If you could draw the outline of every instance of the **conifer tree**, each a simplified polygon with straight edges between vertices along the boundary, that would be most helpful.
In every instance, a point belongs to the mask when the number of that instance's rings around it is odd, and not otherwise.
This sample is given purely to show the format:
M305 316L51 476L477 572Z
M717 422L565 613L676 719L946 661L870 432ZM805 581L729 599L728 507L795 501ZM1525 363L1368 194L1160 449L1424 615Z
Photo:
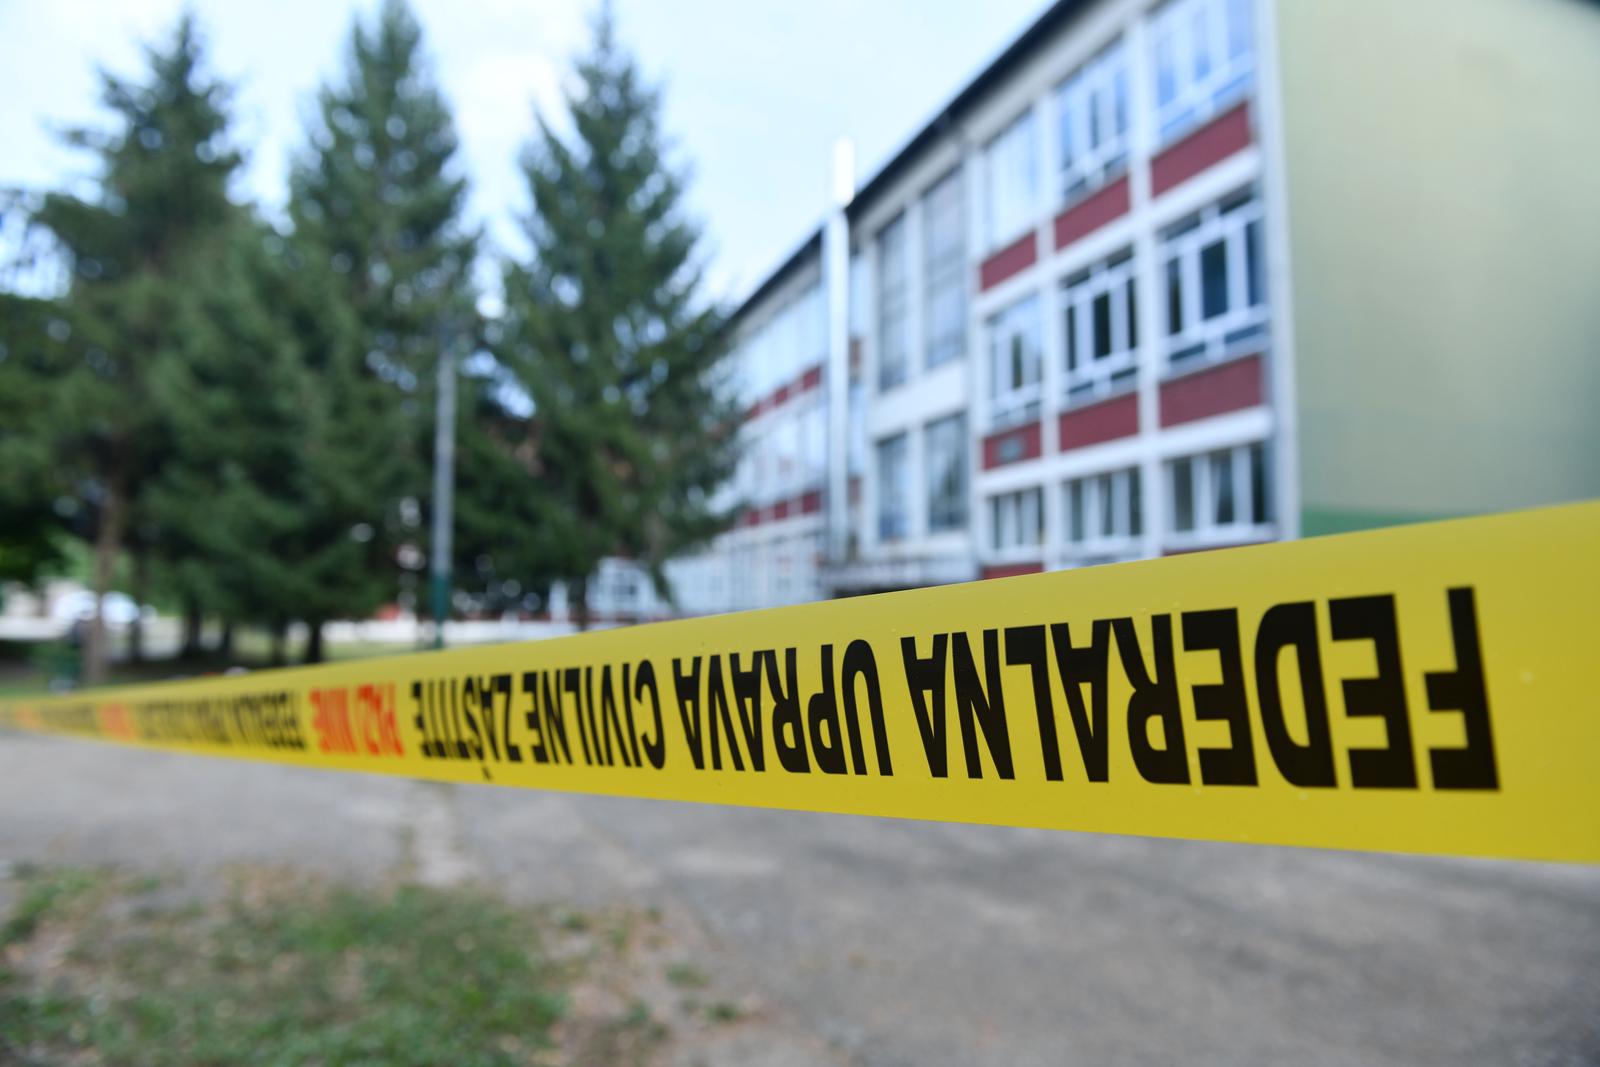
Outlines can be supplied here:
M394 591L395 574L389 563L400 539L421 539L422 530L405 530L398 519L403 498L425 499L436 364L443 345L463 345L477 334L472 272L478 237L463 221L468 185L454 165L458 145L448 107L426 67L421 28L402 0L387 0L373 24L353 26L345 75L321 91L307 149L292 169L290 206L296 253L328 285L318 296L329 316L346 316L354 326L356 360L328 353L328 387L343 413L335 428L349 434L324 484L331 528L374 530L366 570L342 570L343 547L320 565L319 598L308 608L315 656L321 620L371 611L375 587ZM344 327L316 321L315 306L304 308L303 328L326 336ZM349 456L373 459L374 445L384 450L375 467L348 465Z
M550 558L564 569L579 625L587 624L587 582L603 558L620 554L644 563L658 589L670 596L661 569L666 560L704 542L727 522L710 506L710 492L729 475L734 458L733 411L714 383L724 351L721 313L700 294L699 232L682 211L683 176L672 166L659 122L660 99L616 40L609 8L601 9L591 50L577 62L578 85L566 100L573 135L564 139L542 115L523 162L533 208L524 225L533 256L505 270L506 311L495 354L533 400Z
M234 227L209 277L181 310L180 358L164 361L153 376L152 389L172 434L170 455L148 485L144 511L168 545L166 583L188 603L202 605L225 622L262 624L275 636L274 660L282 660L281 635L309 596L309 578L300 562L313 499L306 445L318 434L322 396L285 309L293 297L293 277L279 237L262 224L244 222Z
M60 560L65 530L55 505L68 487L58 476L50 446L53 434L50 416L50 380L57 357L57 346L49 334L58 314L51 300L0 291L0 397L4 397L5 414L0 419L0 537L0 581L32 582L47 568Z
M59 308L63 341L49 392L56 431L52 458L76 486L94 522L93 586L98 595L106 592L132 523L137 519L149 473L160 465L171 439L149 386L158 366L177 351L179 310L194 282L204 276L237 209L228 196L229 183L241 160L228 141L229 88L204 73L202 42L193 19L185 15L167 46L147 49L148 71L139 81L102 73L102 98L117 120L109 131L75 130L66 140L96 155L99 166L95 192L87 198L60 192L47 196L35 220L52 231L71 262L71 285ZM105 670L105 631L98 614L89 627L85 679L99 681Z

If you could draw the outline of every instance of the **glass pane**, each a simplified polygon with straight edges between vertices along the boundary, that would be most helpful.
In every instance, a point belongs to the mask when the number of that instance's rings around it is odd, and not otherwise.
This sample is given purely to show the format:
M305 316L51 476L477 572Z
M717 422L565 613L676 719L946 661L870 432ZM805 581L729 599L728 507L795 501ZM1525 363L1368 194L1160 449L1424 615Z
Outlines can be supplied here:
M1258 306L1264 302L1264 282L1262 270L1260 243L1260 221L1253 221L1246 225L1245 236L1246 244L1248 292L1248 302L1250 306Z
M1180 262L1176 257L1167 262L1167 307L1169 336L1177 334L1182 331L1182 300Z
M1248 54L1251 50L1252 27L1251 22L1250 0L1230 0L1227 13L1228 21L1228 48L1230 58L1236 60Z
M1174 461L1172 469L1174 500L1174 528L1181 532L1193 531L1194 527L1193 459L1189 458Z
M1065 322L1067 367L1069 371L1075 371L1078 365L1077 310L1075 304L1069 304L1066 310Z
M1128 127L1128 96L1127 73L1126 69L1119 60L1113 82L1115 132L1120 135L1126 132Z
M1126 284L1127 329L1128 345L1130 349L1137 347L1137 316L1135 298L1135 281L1130 277Z
M1193 64L1194 78L1196 82L1204 81L1211 69L1211 60L1208 12L1206 6L1199 6L1194 11L1191 22L1190 43L1193 49Z
M1093 355L1096 360L1106 357L1111 351L1111 310L1109 293L1102 293L1095 297L1092 305L1093 331Z
M1176 95L1176 66L1173 36L1170 31L1158 38L1156 45L1157 89L1157 107L1164 107L1171 103Z
M1129 535L1136 537L1142 535L1142 517L1141 474L1139 468L1133 468L1128 472L1129 478Z
M1005 536L1003 525L1004 511L1002 498L996 497L991 500L991 543L996 550L1006 547Z
M1035 489L1028 492L1024 496L1024 511L1029 544L1038 544L1042 542L1043 536L1042 490Z
M1265 447L1261 444L1254 444L1249 447L1249 457L1252 494L1252 523L1263 524L1271 521L1270 493L1266 467Z
M1214 505L1214 523L1221 526L1231 525L1235 520L1235 491L1232 467L1232 453L1227 451L1213 453L1210 458L1210 473L1211 489Z
M1060 96L1061 115L1060 128L1062 165L1064 169L1072 166L1075 154L1075 147L1073 133L1075 122L1077 95L1071 92L1071 85Z
M1070 540L1074 543L1081 543L1085 536L1084 505L1084 491L1083 481L1079 479L1068 482L1069 534Z
M991 385L990 394L992 399L1000 395L1003 364L1002 354L1003 350L1003 340L999 334L999 323L991 325L990 354Z
M1202 318L1209 319L1227 312L1227 270L1226 247L1224 241L1217 241L1205 247L1201 252Z
M1099 535L1104 538L1109 538L1115 535L1115 526L1114 489L1112 476L1108 474L1096 477Z

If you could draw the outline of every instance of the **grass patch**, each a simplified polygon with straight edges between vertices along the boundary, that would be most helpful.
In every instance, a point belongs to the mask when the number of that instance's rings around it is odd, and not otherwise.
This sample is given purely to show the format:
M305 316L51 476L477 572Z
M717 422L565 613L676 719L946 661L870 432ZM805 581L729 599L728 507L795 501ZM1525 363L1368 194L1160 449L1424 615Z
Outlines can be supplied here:
M136 897L150 888L129 877L63 872L30 872L5 930L14 955L26 958L29 939L68 938L71 947L47 963L0 973L0 1061L146 1065L167 1064L358 1065L497 1067L535 1063L563 1009L564 972L541 955L535 918L486 895L412 887L366 892L293 883L242 886L224 903L200 909L140 908ZM98 882L110 882L98 908L68 929L51 930L52 917Z
M685 989L698 989L705 988L709 983L708 977L691 964L680 962L669 965L664 973L668 982L675 986Z
M14 876L21 884L21 892L12 913L0 927L0 949L31 937L42 921L94 888L101 881L96 872L77 868L42 869L24 865L14 872Z

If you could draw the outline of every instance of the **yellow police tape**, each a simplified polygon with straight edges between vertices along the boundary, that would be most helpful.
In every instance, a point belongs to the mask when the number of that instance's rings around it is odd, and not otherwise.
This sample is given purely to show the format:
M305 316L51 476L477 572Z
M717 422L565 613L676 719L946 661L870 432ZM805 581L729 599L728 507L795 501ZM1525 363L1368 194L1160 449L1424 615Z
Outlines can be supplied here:
M1587 504L500 645L28 699L0 709L0 725L164 749L441 780L753 806L1185 838L1587 862L1600 858L1600 503Z

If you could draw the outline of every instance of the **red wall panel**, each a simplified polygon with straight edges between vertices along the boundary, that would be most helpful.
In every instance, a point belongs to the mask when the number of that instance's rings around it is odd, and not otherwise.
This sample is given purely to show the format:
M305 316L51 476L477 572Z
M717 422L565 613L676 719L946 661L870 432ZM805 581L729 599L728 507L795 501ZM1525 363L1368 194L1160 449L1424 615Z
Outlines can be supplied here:
M1011 244L999 250L986 259L980 267L979 290L986 290L1034 264L1038 258L1036 234L1030 232Z
M1160 425L1166 427L1262 404L1264 393L1262 357L1258 354L1230 361L1163 383L1160 392Z
M983 440L983 462L985 470L1040 457L1042 450L1041 423L1036 422L990 435Z
M1061 414L1058 423L1060 450L1065 451L1136 434L1139 428L1137 394L1128 393Z
M1059 250L1129 212L1129 178L1125 175L1085 198L1056 217L1054 224L1055 247Z
M1253 139L1247 102L1241 103L1191 133L1158 154L1151 163L1152 195L1158 195L1250 145Z
M1028 574L1043 573L1043 565L1040 561L1019 563L986 565L981 569L981 578L987 579L1011 577Z

